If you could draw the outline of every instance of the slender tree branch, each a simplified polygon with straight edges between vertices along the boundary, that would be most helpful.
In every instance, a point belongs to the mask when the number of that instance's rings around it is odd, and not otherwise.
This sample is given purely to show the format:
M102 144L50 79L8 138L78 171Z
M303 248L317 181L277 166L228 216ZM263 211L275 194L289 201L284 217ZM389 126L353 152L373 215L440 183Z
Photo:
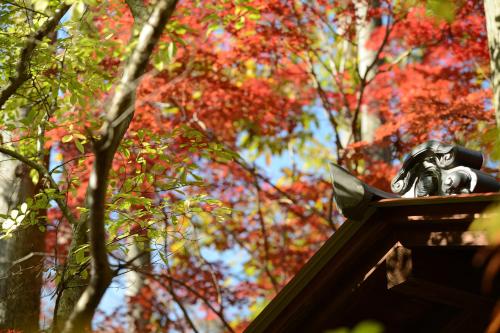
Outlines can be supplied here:
M346 93L342 82L339 78L339 71L334 61L332 59L336 57L329 51L327 51L330 55L332 66L328 66L322 59L318 52L314 47L310 47L305 54L307 58L305 60L300 54L304 50L298 50L297 54L307 63L311 69L311 73L318 86L322 87L314 70L310 53L311 52L315 55L319 63L329 73L342 97L343 102L346 112L346 116L350 116L350 108ZM311 11L325 24L327 28L333 35L341 38L345 41L353 44L352 42L335 31L331 25L325 20L323 16L319 14L317 10L315 10L313 6L310 6ZM305 36L307 34L302 27L301 16L296 8L295 3L293 3L292 8L297 20L298 27ZM324 33L320 28L318 33L325 42L329 39L324 37ZM311 45L307 45L308 48Z
M249 165L245 160L240 157L236 157L238 158L234 158L234 162L239 165L253 176L255 176L269 185L281 195L296 205L300 201L290 194L285 191L281 189L275 184L267 177L263 175L258 171L256 167ZM195 125L196 129L202 133L206 138L224 146L226 149L231 150L225 143L218 139L214 133L208 129L202 121L198 120L194 120L193 122ZM324 213L312 206L305 204L305 208L315 214L322 218L326 221L328 221L328 217ZM294 210L293 213L305 220L306 216ZM182 106L173 100L171 100L174 105L180 109L182 109Z
M268 178L260 173L256 169L249 166L242 160L239 159L234 161L246 170L251 174L268 184L282 196L289 200L294 204L298 204L299 202L295 197L285 191L281 189ZM316 208L306 204L305 207L308 210L327 221L328 221L328 217L322 212L317 209ZM293 211L293 213L304 219L307 217L297 211Z
M195 333L199 333L191 318L188 312L182 302L177 295L174 288L172 280L169 280L169 282L167 288L176 304L178 305L182 312L186 320L192 329ZM167 257L165 257L166 259L166 266L169 276L171 276L171 269ZM165 246L167 246L167 243L165 243Z
M234 331L225 318L222 312L215 309L212 304L195 289L187 284L177 279L172 278L169 274L169 276L161 275L163 276L175 283L180 285L185 288L190 292L203 301L219 318L228 331L234 333Z
M305 52L306 56L301 58L308 64L310 74L311 74L324 109L335 135L337 156L337 163L341 165L340 151L344 148L340 139L339 128L338 123L333 113L333 107L329 100L327 95L321 84L313 65L310 53L312 52L316 57L319 63L325 68L332 78L336 86L342 97L347 116L349 113L349 104L346 95L344 91L342 82L339 79L336 67L332 66L331 68L325 64L316 50L312 47L308 50L311 52ZM294 2L292 6L300 30L305 34L304 29L302 29L301 16L298 12ZM338 35L327 22L324 21L320 15L315 12L313 6L311 9L326 25L333 34L338 36ZM332 59L331 63L336 64Z
M28 71L30 60L37 45L47 36L54 31L62 17L63 17L70 7L71 6L63 2L63 5L56 10L53 16L48 19L39 29L29 36L27 41L20 54L19 61L16 67L16 72L15 76L9 79L10 81L8 85L1 89L0 94L0 109L2 109L5 103L16 91L24 82L28 80L30 76Z
M271 282L276 293L278 293L279 289L278 283L276 279L272 274L269 268L270 258L270 254L269 256L270 250L267 229L266 227L261 205L260 193L261 189L257 177L254 177L254 183L257 193L256 201L257 205L257 210L264 246L264 253L265 259L264 268L271 281Z
M186 283L171 276L170 268L167 271L168 274L159 274L153 273L149 271L145 271L130 261L127 261L126 263L118 265L120 269L127 268L130 270L119 272L117 269L115 272L115 276L127 273L130 271L134 271L151 278L159 282L163 285L166 285L159 279L167 279L171 283L173 289L173 284L177 284L186 289L196 297L202 301L213 313L217 315L228 332L234 333L235 332L224 317L222 304L218 304L222 309L217 310L206 297L200 294L197 290Z
M161 283L163 283L162 279L166 279L170 281L183 287L199 299L214 313L218 316L222 323L224 325L228 332L235 333L234 329L229 325L222 312L216 309L207 298L202 295L194 288L184 282L173 277L171 275L150 273L150 272L139 271L140 273L152 278Z
M182 312L186 320L193 331L193 332L197 333L199 332L196 327L187 310L182 302L177 295L173 286L172 281L170 281L168 286L167 288L169 291L175 303L178 305Z
M245 243L243 243L243 241L238 238L238 234L233 233L232 231L227 228L225 224L221 223L223 224L220 224L224 231L229 234L239 247L245 251L251 256L253 256L255 252L247 247ZM267 262L263 262L259 260L255 260L262 268L265 274L269 276L270 281L271 280L275 277L271 276L271 272L267 268Z
M340 166L342 163L340 156L340 152L343 148L343 146L340 138L339 127L338 123L333 112L333 108L330 102L326 93L321 85L316 73L311 65L311 73L316 84L316 88L321 101L326 112L330 123L334 131L336 143L335 142L337 154L337 162Z
M337 66L333 60L330 61L333 65L328 66L321 58L320 53L319 55L317 50L311 49L317 59L319 64L328 72L336 86L342 98L342 102L345 109L344 117L350 117L350 107L346 92L345 91L343 81L339 78L343 76L343 72L341 72L336 68ZM308 53L308 61L312 63L310 55Z

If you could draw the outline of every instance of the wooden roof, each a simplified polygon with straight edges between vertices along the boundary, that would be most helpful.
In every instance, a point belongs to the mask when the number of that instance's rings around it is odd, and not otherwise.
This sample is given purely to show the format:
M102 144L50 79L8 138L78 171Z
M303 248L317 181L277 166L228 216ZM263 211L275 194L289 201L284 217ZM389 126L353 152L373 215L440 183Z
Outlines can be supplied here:
M320 332L342 326L353 326L363 320L372 319L384 325L387 332L481 332L487 326L495 300L494 296L481 294L482 268L472 264L476 252L487 244L488 240L482 232L467 230L474 219L483 216L485 208L500 200L500 193L482 193L441 197L407 198L392 198L371 202L364 210L364 215L356 220L347 220L342 226L307 263L249 326L245 332Z

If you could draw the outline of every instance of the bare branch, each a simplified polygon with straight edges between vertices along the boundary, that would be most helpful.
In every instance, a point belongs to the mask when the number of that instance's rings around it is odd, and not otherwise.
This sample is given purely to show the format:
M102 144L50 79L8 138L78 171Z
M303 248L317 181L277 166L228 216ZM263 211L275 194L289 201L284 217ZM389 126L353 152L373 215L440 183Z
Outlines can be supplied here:
M171 285L173 285L171 280L169 283L168 289L174 301L179 307L183 313L184 317L193 331L194 333L198 333L199 332L196 327L187 310L182 301L178 296L175 291L175 288Z
M316 208L307 204L302 203L296 198L291 194L283 190L273 183L271 179L260 173L258 169L254 166L249 165L243 158L237 156L233 161L253 176L263 181L269 185L281 196L289 200L294 204L300 204L304 206L304 208L328 222L329 218L322 212ZM217 138L214 132L206 128L206 125L202 121L193 119L193 121L189 121L188 124L193 123L198 131L204 135L208 139L212 141L222 145L226 150L232 150L229 146L222 141ZM302 219L308 218L305 215L297 211L291 211ZM173 99L169 100L177 107L182 110L182 106Z
M315 83L317 91L330 123L334 131L336 143L335 142L337 153L337 162L340 166L342 163L340 156L340 152L343 148L342 143L340 137L339 129L339 125L333 113L333 108L324 89L323 88L320 81L317 76L316 72L314 71L313 66L310 66L311 70L310 71ZM340 93L343 94L343 92Z
M178 305L182 312L185 318L192 330L196 333L198 333L198 331L191 318L187 310L182 302L177 295L175 288L172 281L170 279L168 285L169 286L166 286L173 299L177 305ZM167 256L166 259L166 266L169 276L172 275L170 265L168 261ZM165 246L167 246L166 244L165 242Z
M89 182L88 197L90 239L91 265L91 276L89 284L81 296L64 328L63 333L78 332L84 332L91 329L91 323L94 313L111 281L112 274L107 255L105 233L105 206L109 172L116 151L128 127L133 116L133 112L122 121L116 122L134 103L136 89L139 79L144 72L152 52L176 6L178 0L159 0L154 6L152 14L142 28L136 45L125 68L120 82L108 108L103 126L100 131L102 137L94 143L95 159Z
M196 297L202 301L213 313L217 315L228 332L234 333L234 330L227 321L224 315L222 310L217 310L209 300L204 296L198 292L195 288L184 282L173 277L169 274L157 274L140 270L134 269L140 273L153 279L161 283L163 283L162 279L165 279L184 288L191 293Z
M279 289L279 285L276 279L269 269L270 257L270 249L267 230L261 204L260 193L261 191L258 178L254 175L254 183L256 190L257 194L256 198L258 218L259 220L264 246L264 253L265 259L264 268L267 274L270 279L273 286L275 292L278 293Z
M323 219L328 222L328 217L322 212L316 208L307 204L301 203L299 201L296 197L289 193L283 190L273 183L272 180L262 174L257 170L248 165L244 160L240 159L235 159L235 162L252 175L263 181L273 188L273 189L283 197L289 200L294 204L303 204L304 208L315 214ZM291 211L301 218L306 219L307 217L303 214L297 211Z
M0 91L0 110L5 103L16 91L24 82L28 80L30 76L28 72L29 64L30 60L37 45L41 41L52 32L53 32L62 18L71 6L64 2L55 12L53 16L46 21L44 23L38 30L28 37L26 44L21 51L19 61L16 67L16 73L14 77L10 78L9 84Z

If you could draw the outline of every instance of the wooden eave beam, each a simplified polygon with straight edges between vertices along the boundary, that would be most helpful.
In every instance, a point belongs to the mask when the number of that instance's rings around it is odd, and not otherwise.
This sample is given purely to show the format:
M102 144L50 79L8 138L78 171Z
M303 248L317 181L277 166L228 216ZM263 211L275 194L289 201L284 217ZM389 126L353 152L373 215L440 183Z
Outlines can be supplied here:
M494 303L491 299L472 293L432 282L426 280L413 277L408 277L406 281L390 288L391 292L396 292L413 298L422 299L431 302L452 306L461 309L493 308Z
M397 238L402 244L402 245L408 248L421 247L477 247L490 245L485 231L459 231L455 230L449 231L435 231L416 228L401 228L398 230L394 231L396 240Z
M423 215L423 213L428 213L440 215L467 213L471 214L482 212L489 205L496 202L500 202L500 193L495 192L493 193L481 193L465 194L450 196L433 196L413 198L391 198L383 199L371 203L371 205L378 208L387 209L392 212L399 212L401 216Z

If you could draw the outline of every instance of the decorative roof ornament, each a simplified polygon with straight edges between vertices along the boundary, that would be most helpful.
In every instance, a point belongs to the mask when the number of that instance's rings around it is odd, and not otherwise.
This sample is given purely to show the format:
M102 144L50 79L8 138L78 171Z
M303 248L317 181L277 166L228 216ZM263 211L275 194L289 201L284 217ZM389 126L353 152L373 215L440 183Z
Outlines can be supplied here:
M404 197L416 197L448 195L489 192L500 192L500 184L494 177L479 170L483 163L483 157L481 152L471 150L461 146L445 144L434 140L425 143L415 148L404 161L402 168L390 184L393 192Z
M388 193L368 185L352 175L345 169L331 162L331 171L334 194L334 199L337 207L344 216L351 219L362 219L365 214L368 207L371 202L386 198L393 198L398 196L392 193Z
M483 157L481 153L461 146L445 144L438 141L428 141L414 149L405 159L401 169L391 183L391 189L395 194L386 192L372 187L364 183L352 175L348 171L333 163L331 165L331 171L335 203L342 214L349 219L361 219L367 214L370 203L383 199L398 197L404 197L409 198L431 196L441 196L473 193L500 192L500 184L494 177L479 170L483 163Z

